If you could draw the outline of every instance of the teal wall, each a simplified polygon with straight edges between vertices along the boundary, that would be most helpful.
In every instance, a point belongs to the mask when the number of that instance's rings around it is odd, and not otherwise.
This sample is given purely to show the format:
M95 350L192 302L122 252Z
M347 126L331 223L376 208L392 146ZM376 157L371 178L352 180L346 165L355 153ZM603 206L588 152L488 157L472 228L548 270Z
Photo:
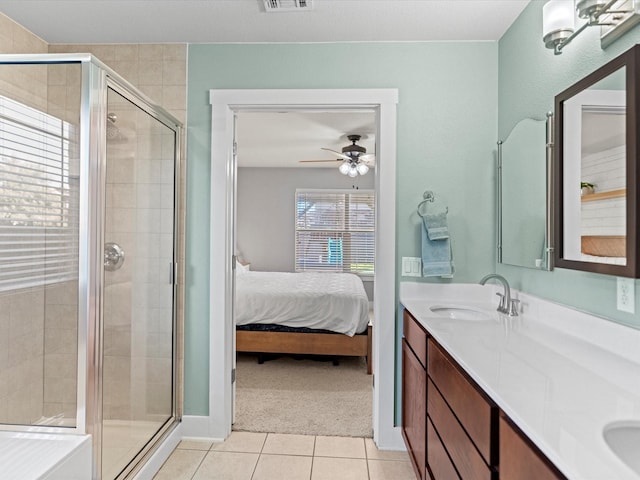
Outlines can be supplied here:
M188 160L187 187L187 233L185 356L185 414L205 416L208 412L209 207L210 195L210 110L208 93L211 88L253 89L268 88L397 88L399 92L397 139L397 257L420 255L419 217L414 213L424 190L431 189L449 203L449 222L457 271L454 282L475 282L495 267L494 160L497 132L498 78L498 44L494 42L466 43L433 43L271 44L233 45L190 45L188 57L188 103L187 136Z
M554 108L554 96L580 79L640 41L640 27L636 27L606 49L600 49L599 28L591 26L564 48L561 55L555 55L542 43L542 7L545 1L533 0L499 41L499 111L498 132L500 138L504 138L520 119L530 116L542 117ZM497 270L508 278L514 287L538 296L602 316L640 329L640 283L636 280L636 315L616 311L616 277L561 269L545 272L503 265L499 265Z

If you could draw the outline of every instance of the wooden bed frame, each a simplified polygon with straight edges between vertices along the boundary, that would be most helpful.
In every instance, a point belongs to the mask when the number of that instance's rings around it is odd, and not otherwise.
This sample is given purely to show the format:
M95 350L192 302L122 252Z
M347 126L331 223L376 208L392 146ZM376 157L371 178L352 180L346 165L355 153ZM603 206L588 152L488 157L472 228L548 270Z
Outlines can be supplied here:
M236 330L236 352L272 353L347 356L365 356L367 360L367 373L372 374L372 325L369 323L366 335L362 334L350 337L342 334L310 333L284 332L273 332L242 330Z

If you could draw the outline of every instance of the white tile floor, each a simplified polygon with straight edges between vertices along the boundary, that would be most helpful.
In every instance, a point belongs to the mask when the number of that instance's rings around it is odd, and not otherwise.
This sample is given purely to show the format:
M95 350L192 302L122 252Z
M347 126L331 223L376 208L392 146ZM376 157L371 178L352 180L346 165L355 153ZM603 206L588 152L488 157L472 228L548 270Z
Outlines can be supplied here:
M224 443L197 441L182 441L154 478L158 480L416 480L406 452L379 451L371 438L332 437L263 433L233 432Z

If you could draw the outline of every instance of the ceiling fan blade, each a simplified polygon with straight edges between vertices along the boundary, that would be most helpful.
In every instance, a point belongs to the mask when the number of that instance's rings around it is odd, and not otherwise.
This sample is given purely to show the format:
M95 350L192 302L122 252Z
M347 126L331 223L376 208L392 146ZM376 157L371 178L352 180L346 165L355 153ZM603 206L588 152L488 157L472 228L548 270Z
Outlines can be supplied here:
M349 160L352 158L347 155L328 148L321 147L322 150L325 150L333 153L338 156L342 159Z
M341 159L332 159L328 160L299 160L299 163L310 163L329 162L336 162L336 161L340 162L344 161Z

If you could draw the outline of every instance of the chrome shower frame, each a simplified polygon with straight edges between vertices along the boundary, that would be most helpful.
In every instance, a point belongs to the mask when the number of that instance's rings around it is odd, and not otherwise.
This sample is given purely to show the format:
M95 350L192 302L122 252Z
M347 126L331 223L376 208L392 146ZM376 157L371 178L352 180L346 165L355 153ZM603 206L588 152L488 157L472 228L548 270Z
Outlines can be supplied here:
M106 147L107 109L107 92L109 88L121 95L174 132L176 139L174 157L174 225L173 262L177 273L179 253L181 249L178 218L182 195L180 184L182 165L182 123L164 109L154 103L129 82L91 54L0 54L0 65L28 65L81 64L80 146L80 183L78 301L77 411L75 427L65 427L0 424L0 430L68 434L92 434L94 479L100 479L102 474L102 383L104 310L103 260L106 195L106 175L107 153ZM174 274L173 289L173 362L172 416L118 478L125 478L139 470L162 442L178 424L183 414L177 387L182 384L182 371L178 367L182 343L179 338L177 302L178 296L178 283Z

